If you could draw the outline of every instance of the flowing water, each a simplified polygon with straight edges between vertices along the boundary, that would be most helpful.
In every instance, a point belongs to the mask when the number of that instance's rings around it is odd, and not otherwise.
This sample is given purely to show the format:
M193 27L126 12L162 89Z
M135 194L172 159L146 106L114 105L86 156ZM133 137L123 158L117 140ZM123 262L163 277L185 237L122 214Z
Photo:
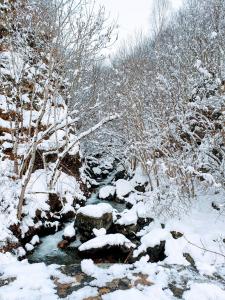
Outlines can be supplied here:
M62 239L64 228L54 234L41 238L41 244L35 248L34 252L28 255L28 259L30 263L43 262L49 264L69 265L74 264L79 264L81 260L78 249L80 243L79 239L71 243L67 248L62 250L57 247L58 244ZM98 193L100 188L111 183L115 175L115 172L112 172L106 179L100 182L99 186L96 190L87 201L86 204L110 203L112 207L118 211L122 211L125 207L124 208L124 204L118 203L114 201L105 201L98 198ZM75 220L71 220L72 223Z

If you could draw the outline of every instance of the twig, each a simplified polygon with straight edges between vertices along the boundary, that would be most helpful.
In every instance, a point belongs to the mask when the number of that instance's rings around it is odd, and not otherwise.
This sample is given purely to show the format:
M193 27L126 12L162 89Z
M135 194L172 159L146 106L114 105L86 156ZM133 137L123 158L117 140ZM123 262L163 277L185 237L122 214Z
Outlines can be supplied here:
M225 258L225 255L221 253L211 250L207 249L204 247L199 246L190 241L184 236L183 236L186 241L193 246L205 251L208 252L218 255L219 255Z

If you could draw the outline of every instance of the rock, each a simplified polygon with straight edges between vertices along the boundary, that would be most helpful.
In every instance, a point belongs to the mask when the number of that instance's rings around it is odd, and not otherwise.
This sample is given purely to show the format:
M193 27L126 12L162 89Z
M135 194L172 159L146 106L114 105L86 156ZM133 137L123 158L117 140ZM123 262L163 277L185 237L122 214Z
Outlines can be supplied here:
M186 259L191 265L193 267L195 267L195 262L191 255L188 253L183 253L183 255Z
M127 278L122 278L118 279L113 279L111 282L107 283L107 287L111 290L109 291L112 292L118 290L126 290L132 287L131 282L131 280Z
M172 284L168 284L169 289L172 291L173 295L177 298L182 299L183 294L185 290L184 288L177 287L176 285Z
M180 238L184 235L181 233L176 231L172 231L170 232L173 238L176 239Z
M93 230L94 228L99 229L104 228L107 230L111 227L113 219L112 212L113 210L111 205L104 203L98 203L100 204L92 205L88 205L79 209L75 220L75 225L77 228L81 235L81 240L86 240L92 237L93 237Z
M101 199L107 200L110 201L114 199L116 188L113 186L108 185L103 187L99 190L99 195L97 196Z
M137 280L136 278L133 285L136 287L140 285L145 286L150 286L154 284L148 280L149 275L143 274L140 273L138 276Z
M219 211L220 209L219 205L217 203L213 202L212 201L212 206L214 209Z
M69 224L64 230L63 235L63 239L69 241L67 242L71 242L75 240L76 238L76 232L74 227L73 224Z
M118 199L122 199L127 196L132 192L133 188L132 183L124 179L120 179L118 180L117 180L115 184L116 184L116 194Z
M145 226L149 225L150 223L154 221L154 219L149 217L143 218L144 217L139 217L137 223L139 227L139 230Z
M153 263L153 262L157 262L162 261L166 258L165 251L165 241L161 241L160 244L153 247L149 247L148 246L147 251L146 251L150 258L149 257L149 261Z
M49 197L48 204L50 205L50 209L53 213L58 212L60 212L62 210L63 206L61 201L58 195L54 193L49 193Z
M148 183L144 183L146 184L137 184L134 188L136 191L144 193L146 190L145 190Z
M113 228L113 232L121 233L122 234L127 237L131 239L131 240L136 239L137 227L137 225L136 224L126 225L114 224Z
M104 260L102 261L108 261L113 262L119 260L117 259L123 260L127 258L128 254L132 252L136 245L134 244L122 234L117 233L115 234L110 234L96 237L82 244L78 249L81 254L84 258L94 258L92 259L100 258Z
M67 240L63 240L59 242L57 246L58 248L63 249L67 248L68 244L69 246L69 241Z
M120 180L118 179L123 179L127 177L127 173L123 166L121 165L119 165L116 170L116 173L114 179L115 177L115 181Z

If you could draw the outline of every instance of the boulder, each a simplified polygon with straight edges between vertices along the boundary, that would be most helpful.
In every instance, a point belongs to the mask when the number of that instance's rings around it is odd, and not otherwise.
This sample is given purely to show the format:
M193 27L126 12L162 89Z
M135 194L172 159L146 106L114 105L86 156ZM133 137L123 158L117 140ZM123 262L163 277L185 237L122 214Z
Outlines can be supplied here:
M166 258L165 251L165 241L161 241L159 245L155 245L154 247L149 247L148 246L147 251L146 251L150 258L149 257L149 261L153 263L153 262L157 262L162 261Z
M115 177L114 175L115 181L116 181L120 179L123 179L127 177L127 173L123 166L122 165L118 165L116 169Z
M113 221L113 217L112 213L113 209L111 205L104 203L100 203L98 204L92 205L88 205L79 209L75 220L75 225L81 235L81 240L86 240L92 237L93 237L93 230L94 228L98 229L105 228L107 231L111 226Z
M129 253L131 253L136 246L135 244L134 244L122 234L118 233L114 234L110 234L98 236L82 244L78 249L81 254L82 257L87 258L99 258L107 260L123 259L127 257Z
M128 181L124 179L120 179L115 182L116 186L116 193L118 200L122 200L123 198L127 196L133 191L133 187L130 181Z
M99 190L99 195L97 196L101 199L107 200L110 201L114 199L115 194L115 190L116 190L114 186L113 186L108 185L103 187Z

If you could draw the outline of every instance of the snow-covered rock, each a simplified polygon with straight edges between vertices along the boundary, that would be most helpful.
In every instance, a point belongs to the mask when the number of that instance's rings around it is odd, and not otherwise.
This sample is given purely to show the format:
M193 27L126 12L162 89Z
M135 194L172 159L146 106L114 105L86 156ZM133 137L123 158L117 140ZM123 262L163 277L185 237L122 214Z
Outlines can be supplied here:
M126 196L129 195L130 192L133 191L133 187L131 182L128 181L123 179L118 179L120 180L117 180L115 184L116 184L116 193L118 198L121 199Z
M101 175L102 171L99 167L95 167L92 169L95 175Z
M66 240L70 240L74 238L76 234L75 227L74 229L74 224L72 223L65 227L63 234L63 236Z
M132 242L123 235L118 233L116 234L110 234L106 235L98 236L84 243L79 247L79 251L83 252L84 251L96 250L100 249L101 250L105 248L119 247L122 251L127 252L129 249L137 247Z
M34 245L33 246L40 243L40 240L38 235L34 235L36 236L33 236L30 242L30 244Z
M34 246L32 244L28 243L26 243L25 247L28 252L32 251L34 248Z
M100 204L92 205L88 205L79 209L75 220L75 225L78 229L83 239L88 239L93 236L93 228L98 229L105 228L105 231L109 229L111 225L113 220L113 216L112 213L113 209L111 205L104 203L98 203Z
M101 199L110 200L114 197L116 189L114 186L112 186L108 185L103 187L99 190L99 196L97 196Z
M98 203L100 204L92 205L86 205L86 206L81 208L77 211L77 215L80 214L90 217L96 218L100 218L105 214L107 213L110 214L112 213L113 209L111 205L106 203Z

